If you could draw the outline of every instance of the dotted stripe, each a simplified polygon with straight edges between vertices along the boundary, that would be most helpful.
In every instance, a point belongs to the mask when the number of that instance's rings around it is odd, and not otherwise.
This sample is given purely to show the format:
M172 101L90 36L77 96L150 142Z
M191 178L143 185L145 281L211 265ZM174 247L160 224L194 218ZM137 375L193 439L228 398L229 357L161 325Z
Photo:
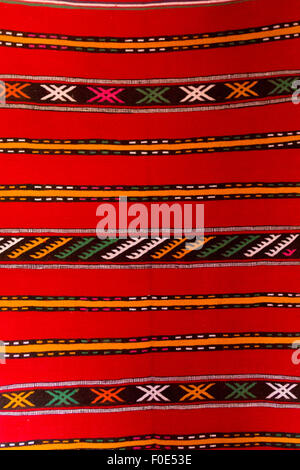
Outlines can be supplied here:
M299 198L300 194L290 193L279 194L270 192L269 194L224 195L212 196L214 195L206 196L193 196L159 197L141 197L137 198L128 196L128 200L131 201L139 200L146 201L165 201L182 200L186 201L191 200L206 200L239 199L248 199L285 198ZM116 201L119 199L115 197L108 198L82 197L78 198L68 197L45 197L41 198L33 197L0 197L0 201L15 202L23 202L27 201L32 202L69 202L78 201L83 202L112 201Z
M128 448L128 444L135 443L134 447L130 446L133 449L170 449L174 448L181 449L192 449L234 447L247 447L258 446L262 447L266 446L277 447L299 447L300 443L284 442L280 442L281 439L288 439L295 440L300 438L299 434L292 433L272 432L263 432L241 433L237 432L235 433L217 433L190 435L140 435L115 438L89 438L61 439L33 440L17 442L12 442L0 443L0 448L7 448L44 445L77 444L79 449L81 444L105 444L124 443L124 447L119 447L120 450ZM227 442L217 444L213 443L208 444L203 442L207 439L222 439L226 439ZM163 443L167 440L179 441L177 445L168 445ZM158 442L150 445L140 445L140 441L154 441ZM240 443L233 442L238 438L243 439L250 439L248 442ZM266 438L264 442L250 442L250 440L256 439ZM200 441L200 443L190 445L185 442L195 440ZM270 441L278 438L278 442Z
M288 299L300 297L300 294L288 293L254 293L252 294L228 294L200 296L153 296L131 297L47 297L12 296L10 297L4 296L0 297L0 301L7 300L9 301L14 300L19 301L23 300L52 301L58 300L79 301L106 301L107 305L100 307L86 307L76 306L72 307L60 306L29 306L7 307L1 306L0 311L78 311L105 312L112 311L116 312L127 311L131 312L140 311L157 311L190 310L216 309L243 308L271 307L296 308L300 308L300 298L299 303L288 303ZM225 304L207 305L189 305L167 306L169 305L155 306L148 305L139 307L127 306L111 307L108 302L119 301L132 301L171 300L192 300L195 299L201 300L210 299L223 299ZM265 296L270 297L270 302L259 302L243 304L236 303L236 304L226 303L226 298L250 298L254 301L257 296ZM280 303L272 303L272 297L282 297L284 302Z
M282 142L268 144L268 143L244 145L234 145L217 147L170 150L163 149L159 150L134 150L134 147L140 145L170 145L196 143L206 143L210 144L215 141L224 142L237 140L266 139L274 137L284 137L300 135L300 131L293 132L281 132L265 134L257 134L230 136L211 137L176 139L130 140L126 141L106 140L99 140L95 139L85 140L30 139L20 138L0 138L0 153L36 154L39 155L60 155L58 154L69 155L75 154L82 155L119 155L123 154L136 155L170 155L211 152L232 151L247 150L254 149L258 150L280 148L292 148L300 146L300 141ZM120 146L124 145L133 147L133 150L119 150L103 149L95 150L79 149L81 150L67 148L73 145L96 145L109 146L111 145ZM48 149L40 149L28 148L24 149L16 148L1 148L1 143L8 144L16 143L21 144L50 144ZM49 147L55 144L62 145L66 145L66 149L55 150Z
M86 339L82 338L70 339L71 338L63 339L43 339L6 341L4 342L5 346L25 345L62 344L72 344L77 343L86 344L101 343L105 344L110 343L118 343L139 342L160 341L183 340L218 338L235 338L270 337L275 338L300 336L300 332L244 332L240 333L209 333L197 334L175 335L164 335L122 338L90 338Z
M176 46L145 48L139 47L120 49L115 47L107 48L90 47L88 42L106 42L127 44L134 43L148 44L152 42L181 41L188 40L209 38L226 37L233 35L240 35L250 33L272 31L279 29L299 26L299 22L293 22L240 30L223 31L215 33L193 34L182 36L149 37L125 38L78 37L53 34L32 33L11 31L1 30L0 34L16 38L20 38L20 42L0 41L0 46L13 47L22 47L34 49L43 49L64 51L69 50L91 52L130 53L162 52L171 51L200 49L243 45L260 43L271 41L291 39L300 37L299 33L288 34L280 33L276 36L261 38L257 38L242 40L234 40L231 42L222 42L211 44L206 44L183 46L185 45ZM26 44L22 43L22 38L30 38L34 38L47 39L73 41L86 41L86 46L82 47L58 45L38 44Z
M106 297L84 296L75 297L77 296L0 296L0 300L67 300L100 301L116 301L127 300L131 301L148 300L166 300L179 299L177 300L186 299L194 299L227 298L237 298L241 297L245 298L259 296L268 296L272 297L276 296L289 297L300 297L300 293L274 292L271 293L267 292L257 292L253 293L241 293L219 294L193 295L166 295L160 296L154 295L136 296L120 297L122 296L114 297Z
M137 349L115 350L110 350L100 351L96 350L92 351L68 351L52 352L30 353L16 353L4 354L4 359L19 359L36 358L47 357L84 356L117 355L126 355L143 354L154 353L177 352L218 351L227 350L243 350L281 349L290 349L292 345L280 344L254 344L211 346L197 346L173 347L148 348L136 350Z
M103 186L93 186L71 185L35 185L37 184L29 185L0 185L0 190L74 190L127 190L137 190L141 191L152 190L175 190L179 189L184 190L202 189L233 188L256 188L267 187L271 188L290 187L300 187L300 182L267 182L263 183L259 182L250 182L248 183L232 183L210 184L205 184L173 185L148 186L143 185L139 186L127 186L123 185L113 186L109 185Z

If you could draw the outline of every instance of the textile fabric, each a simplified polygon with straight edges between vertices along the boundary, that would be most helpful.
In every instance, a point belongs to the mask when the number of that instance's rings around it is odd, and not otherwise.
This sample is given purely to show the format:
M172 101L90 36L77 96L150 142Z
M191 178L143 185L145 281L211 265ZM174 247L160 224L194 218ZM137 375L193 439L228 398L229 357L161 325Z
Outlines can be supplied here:
M299 219L299 155L300 141L298 91L300 87L299 45L300 21L300 0L138 0L4 0L0 2L0 123L0 300L2 359L0 366L0 449L45 449L292 449L300 446L300 369L296 346L300 342L299 301L300 224ZM116 205L119 196L127 197L128 203L141 203L148 207L154 203L205 204L205 229L203 245L188 249L185 238L96 238L97 208L101 202Z

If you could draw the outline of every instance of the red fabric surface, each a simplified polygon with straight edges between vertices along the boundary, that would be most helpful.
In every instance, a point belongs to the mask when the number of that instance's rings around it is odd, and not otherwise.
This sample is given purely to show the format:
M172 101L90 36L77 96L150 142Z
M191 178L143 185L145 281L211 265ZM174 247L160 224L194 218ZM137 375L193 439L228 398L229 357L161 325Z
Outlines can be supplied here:
M20 47L0 39L1 80L18 85L23 79L32 84L23 89L26 94L38 76L45 87L62 80L72 87L71 78L99 82L141 80L140 86L168 86L163 79L181 79L187 89L194 78L218 83L222 80L247 84L255 79L240 74L261 73L268 85L253 84L252 92L240 91L244 99L236 109L234 98L223 98L225 109L214 108L211 94L208 111L187 107L180 113L178 102L172 110L160 107L155 99L146 106L117 109L116 102L107 110L71 110L71 99L37 97L43 86L27 100L20 95L0 109L1 134L0 149L0 277L1 341L6 342L6 364L0 364L0 448L83 448L88 439L107 443L109 438L120 448L181 448L180 437L193 440L182 448L297 448L299 444L300 368L292 362L292 339L299 336L299 253L299 192L280 193L283 183L294 188L299 179L299 146L257 147L184 154L166 155L161 148L157 155L101 154L34 153L33 141L78 141L97 139L108 141L145 141L224 138L231 141L239 136L286 133L299 131L299 107L291 102L291 80L299 75L299 35L264 42L189 50L142 52L94 52L48 49L41 44L48 34L77 38L107 38L162 38L203 34L224 36L254 28L291 24L299 20L299 0L263 0L187 6L181 0L179 6L130 7L120 0L117 7L64 6L57 0L56 9L43 0L35 6L19 1L14 4L0 2L2 36L7 31L20 32ZM103 261L101 252L91 256L71 243L84 243L84 237L94 237L90 245L95 247L96 210L100 201L33 201L27 196L16 202L1 194L10 185L70 186L95 187L162 188L167 185L214 185L219 189L224 184L274 184L268 197L205 199L205 237L220 237L220 250L214 250L216 239L207 241L202 250L211 249L211 255L179 258L171 254L157 258L126 258L126 253L115 261ZM142 395L154 386L174 390L177 382L188 390L192 383L199 391L189 398L179 397L179 388L170 395L144 398L129 394L92 403L92 386L99 391L109 380L112 388L127 387L131 380ZM81 301L91 298L107 302L107 309L96 309L48 307L47 301L63 299ZM171 342L188 340L195 341L208 335L217 345L174 350ZM185 305L186 296L222 299L222 306L199 308ZM71 341L92 346L99 343L99 351L66 355L63 347ZM144 309L134 308L110 309L111 302L140 300L146 296L150 303ZM4 148L5 139L26 139L32 143L22 153ZM212 395L216 381L225 380L223 397L202 395L201 386L209 380ZM226 346L226 340L246 334L258 341L256 346ZM33 349L56 344L62 353L38 357ZM149 341L144 352L128 353L123 343ZM43 307L16 307L7 301L23 302L24 297L44 302ZM27 33L40 34L40 48L26 48ZM72 392L73 401L49 401L57 391ZM251 297L247 308L237 300L227 307L224 298ZM67 238L65 248L78 254L56 251L55 242ZM177 309L168 307L170 298L183 301ZM242 394L230 395L230 387L244 387ZM84 397L75 394L88 383L90 388ZM114 353L115 339L122 339L119 354ZM275 80L276 93L270 88L275 71L281 78ZM232 237L231 253L227 254L226 236ZM168 346L160 351L154 344L157 339ZM101 348L105 341L113 346L104 354ZM166 303L156 310L155 297ZM222 441L201 444L201 439L217 439ZM175 200L182 208L188 199ZM268 298L255 303L255 295ZM25 243L36 243L35 252ZM233 441L236 432L244 441ZM151 201L145 197L144 205L150 208ZM42 104L55 107L43 111ZM174 444L163 444L171 436ZM257 255L246 253L257 248ZM30 352L23 357L22 347ZM19 403L12 393L20 394ZM163 203L163 192L157 199Z

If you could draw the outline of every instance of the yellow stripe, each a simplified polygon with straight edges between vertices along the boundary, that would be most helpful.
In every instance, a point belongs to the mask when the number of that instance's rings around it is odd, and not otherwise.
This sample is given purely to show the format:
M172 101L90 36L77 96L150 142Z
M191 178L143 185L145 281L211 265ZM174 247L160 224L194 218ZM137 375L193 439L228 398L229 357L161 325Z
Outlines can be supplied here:
M130 447L160 444L163 445L186 446L201 445L210 445L225 444L229 445L233 444L260 443L268 442L273 443L283 443L300 444L300 439L298 438L258 436L256 437L238 437L220 438L173 440L174 439L155 439L143 440L127 441L111 443L90 443L86 442L64 443L56 442L58 443L47 443L32 445L31 446L11 447L6 448L5 450L29 450L33 448L37 450L64 449L97 449L95 448L104 449L113 449L126 447Z
M270 144L282 143L296 141L300 141L300 135L295 136L269 137L253 139L233 140L228 141L218 140L214 140L207 142L176 143L172 144L138 144L134 145L122 144L79 144L59 143L61 144L46 143L8 142L0 144L0 149L25 149L48 150L91 150L132 151L130 150L141 151L178 150L191 149L198 149L213 148L228 147Z
M195 299L177 299L155 300L148 299L146 300L115 300L109 301L69 300L0 300L0 307L14 308L15 307L50 307L54 308L65 307L84 307L88 308L99 307L109 307L113 308L122 307L140 307L163 306L179 306L228 305L256 303L287 303L296 304L300 303L300 297L295 298L291 297L263 296L253 296L251 297L213 298Z
M228 36L209 37L205 38L191 39L175 39L166 41L140 42L105 42L79 41L61 39L39 38L31 38L18 36L0 35L0 41L12 43L25 44L34 44L53 45L71 47L93 48L100 49L148 49L157 48L197 46L204 45L208 45L238 41L247 41L255 39L259 39L275 37L282 35L293 35L300 32L300 26L293 26L263 31L240 34L235 34Z
M44 344L14 345L5 347L5 353L28 353L56 351L82 351L105 350L121 350L140 349L154 347L167 347L198 346L248 344L290 344L295 341L299 341L300 337L260 337L250 336L248 337L235 337L231 338L227 337L219 338L205 338L174 340L154 340L139 342L134 342L118 343L114 342L110 343L75 343L77 342L71 343L52 344L54 343Z
M25 189L0 190L0 197L70 197L74 198L87 197L96 197L100 198L107 197L115 197L117 198L123 196L132 197L171 196L200 196L211 195L254 194L264 194L275 193L277 194L300 193L300 187L295 186L287 187L276 187L251 186L245 187L202 189L179 189L157 190L101 190L68 190L64 189L38 190Z

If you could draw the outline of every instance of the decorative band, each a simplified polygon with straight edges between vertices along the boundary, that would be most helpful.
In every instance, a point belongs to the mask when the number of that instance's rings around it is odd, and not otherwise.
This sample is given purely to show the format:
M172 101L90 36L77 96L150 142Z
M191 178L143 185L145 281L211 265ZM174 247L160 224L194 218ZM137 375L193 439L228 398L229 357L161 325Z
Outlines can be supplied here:
M129 140L89 139L39 139L17 138L0 138L0 153L7 154L57 155L101 155L118 156L122 155L137 156L153 156L188 155L196 153L208 153L238 151L257 150L291 149L300 148L300 131L290 131L286 132L277 132L226 136L203 137L193 137L181 139L147 139L139 140L133 139Z
M244 29L224 31L167 36L137 37L95 37L62 35L54 33L47 33L12 31L5 30L0 31L0 46L43 50L89 52L94 53L147 53L180 51L249 45L274 41L291 39L299 37L300 29L300 25L298 21L261 26Z
M214 264L218 262L226 264L235 261L243 262L265 260L270 263L300 260L300 242L299 233L250 233L237 234L214 234L192 242L185 238L171 238L157 237L152 239L148 238L108 238L102 241L95 236L74 235L66 237L57 235L41 236L0 236L0 261L9 265L28 263L32 265L39 263L46 263L50 266L57 262L78 265L99 265L124 264L131 265L135 263L146 264L165 263L178 265L188 263ZM264 298L259 294L260 300L253 298L254 303L272 303L272 299ZM25 299L20 297L19 304L26 306ZM10 300L10 306L17 306L17 300ZM9 305L8 300L1 300L0 305ZM178 297L180 308L184 302L182 298ZM148 299L145 304L156 304L152 300ZM40 303L30 299L33 306ZM288 294L286 301L293 303ZM222 304L226 304L225 297ZM244 302L241 297L240 304ZM222 303L221 298L217 301ZM280 298L276 301L282 302Z
M146 410L148 404L153 410L153 404L158 409L162 408L172 409L172 405L176 405L176 409L185 409L185 404L192 404L195 409L199 405L207 407L211 404L216 407L225 403L234 407L236 403L247 405L251 404L259 406L263 403L276 404L277 408L282 404L288 403L295 407L300 407L300 378L296 381L244 380L222 380L217 377L213 380L190 380L186 381L178 378L173 383L169 380L156 382L145 381L114 386L86 386L78 384L71 386L50 387L47 384L21 390L17 385L8 391L0 392L0 414L8 414L13 415L17 411L21 411L25 414L30 410L34 411L34 415L41 414L45 411L49 414L56 410L75 410L79 413L84 410L95 411L103 409L109 411L141 411Z
M165 295L161 296L149 295L133 297L86 297L80 296L76 297L72 296L0 296L0 311L52 311L109 312L118 312L122 311L127 312L161 311L211 309L246 308L271 307L300 307L300 293L256 293L228 294L186 295Z
M227 448L262 447L299 448L300 444L300 435L295 433L271 432L232 432L230 433L204 433L191 435L163 435L151 434L143 435L101 438L49 439L34 440L19 442L9 442L0 444L0 448L8 450L16 450L21 449L28 450L33 449L37 450L74 449L131 449L135 450L144 449L154 450L161 449L183 449Z
M4 102L0 106L8 108L20 108L42 110L52 110L90 112L163 112L182 110L215 110L233 107L239 107L274 104L291 100L294 92L293 84L295 80L299 79L300 73L279 71L262 73L257 76L249 76L249 74L238 74L227 79L223 76L207 77L202 77L191 79L177 79L174 84L173 79L147 80L140 83L118 81L113 84L100 79L82 81L81 79L55 79L47 80L37 77L2 78L0 85L0 97Z
M140 354L174 352L190 352L236 350L245 349L251 350L264 349L291 349L295 341L299 342L300 332L252 332L246 333L214 333L179 335L167 335L126 338L89 338L67 339L41 339L4 341L4 357L8 359L51 357L78 356L82 355L87 356L122 354Z
M209 200L265 198L296 198L300 196L300 182L243 182L241 183L188 184L177 185L139 186L118 185L110 186L73 185L29 184L20 184L0 185L0 201L11 202L86 202L109 201L118 201L120 197L127 197L128 201L182 201L187 200L192 201Z

